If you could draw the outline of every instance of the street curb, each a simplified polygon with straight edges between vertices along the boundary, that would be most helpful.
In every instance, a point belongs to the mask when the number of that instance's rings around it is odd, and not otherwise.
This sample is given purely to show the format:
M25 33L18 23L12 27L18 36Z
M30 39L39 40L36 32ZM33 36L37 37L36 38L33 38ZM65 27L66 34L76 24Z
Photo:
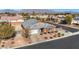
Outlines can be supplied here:
M34 42L30 44L20 46L11 48L11 49L15 49L23 47L26 47L37 44L47 42L55 40L57 40L68 37L73 36L79 34L79 30L78 32L75 32L75 33L64 36L52 39L44 40L45 41Z

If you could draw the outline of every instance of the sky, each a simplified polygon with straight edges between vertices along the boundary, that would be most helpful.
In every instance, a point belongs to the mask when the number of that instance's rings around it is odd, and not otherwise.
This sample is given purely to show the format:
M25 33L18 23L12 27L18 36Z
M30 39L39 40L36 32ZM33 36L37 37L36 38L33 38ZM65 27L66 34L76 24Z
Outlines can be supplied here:
M78 9L79 7L79 0L0 0L0 9Z

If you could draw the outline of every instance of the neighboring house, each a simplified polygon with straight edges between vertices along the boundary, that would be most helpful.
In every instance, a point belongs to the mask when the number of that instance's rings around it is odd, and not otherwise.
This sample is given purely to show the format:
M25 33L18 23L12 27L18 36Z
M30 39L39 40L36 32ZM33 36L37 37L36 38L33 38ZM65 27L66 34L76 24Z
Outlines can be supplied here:
M30 15L31 18L37 18L35 17L44 18L48 18L48 15Z
M62 19L63 21L64 17L61 15L53 15L51 18L52 21L59 23L61 22Z
M67 16L63 15L52 15L51 17L51 21L52 21L59 24L60 23L65 20L65 17Z
M20 15L16 15L18 16L1 16L0 21L1 22L5 22L3 21L11 23L13 25L23 22L24 22L24 21Z
M41 22L42 21L45 22L46 21L50 21L51 17L50 15L44 15L40 14L42 15L30 15L30 18L35 18L35 19L39 18Z
M72 24L79 24L79 16L77 16L73 18Z
M58 16L61 20L65 20L65 17L67 16L63 15L58 15Z

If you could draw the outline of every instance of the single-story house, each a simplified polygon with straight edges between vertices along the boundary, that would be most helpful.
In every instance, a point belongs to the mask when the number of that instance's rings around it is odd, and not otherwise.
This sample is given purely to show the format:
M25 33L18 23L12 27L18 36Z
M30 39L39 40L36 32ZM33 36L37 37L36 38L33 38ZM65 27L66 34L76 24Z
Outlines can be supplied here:
M15 16L2 16L1 15L0 22L8 22L13 25L23 22L25 21L21 18L23 17L19 15Z
M64 16L60 15L55 15L57 16L53 15L51 18L52 21L59 23L62 22L60 21L65 19Z
M38 36L42 33L47 33L52 30L50 29L53 29L54 31L55 27L55 26L47 23L39 22L35 19L28 19L30 20L26 20L22 23L22 27L25 29L29 29L29 33L27 33L31 36L30 37L32 40L38 39ZM36 37L37 37L37 38L36 39ZM33 38L34 38L35 39L33 39Z
M31 19L32 17L35 18L37 17L42 18L48 18L48 15L30 15Z
M73 18L72 24L79 24L79 16L77 16Z

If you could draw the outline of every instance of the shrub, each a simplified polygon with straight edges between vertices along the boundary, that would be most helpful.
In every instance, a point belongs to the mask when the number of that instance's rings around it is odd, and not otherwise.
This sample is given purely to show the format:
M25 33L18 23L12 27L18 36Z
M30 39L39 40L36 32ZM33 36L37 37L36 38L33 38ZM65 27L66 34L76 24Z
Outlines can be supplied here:
M13 27L10 25L6 23L2 23L1 25L0 23L0 39L6 39L11 37L15 34L14 27Z
M72 21L72 16L69 15L65 17L65 19L66 23L70 25Z

